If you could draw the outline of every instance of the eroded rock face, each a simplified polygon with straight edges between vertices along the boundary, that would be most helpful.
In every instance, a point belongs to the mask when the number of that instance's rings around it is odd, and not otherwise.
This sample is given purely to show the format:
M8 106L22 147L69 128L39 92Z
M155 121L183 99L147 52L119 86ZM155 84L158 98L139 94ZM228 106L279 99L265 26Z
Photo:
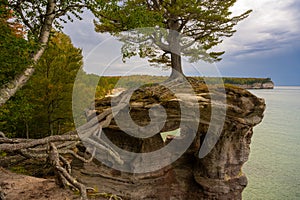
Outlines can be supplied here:
M274 89L274 83L272 81L268 81L270 82L260 83L248 84L238 85L236 86L246 89Z
M250 144L254 126L261 122L265 108L264 100L256 97L246 90L234 87L226 88L226 103L216 101L212 102L211 98L222 95L220 87L216 86L208 90L206 86L196 81L189 79L194 89L200 114L200 121L194 120L187 115L183 116L180 110L181 100L166 88L158 85L140 88L133 93L130 102L130 115L134 122L142 127L150 123L149 109L158 105L164 106L167 113L167 119L161 131L170 131L181 127L181 136L172 140L179 140L191 133L191 127L197 122L199 126L192 143L186 151L173 163L159 170L147 173L128 173L115 170L113 164L109 167L96 160L94 162L85 164L74 161L75 175L83 182L102 191L118 195L125 199L157 199L161 200L178 199L241 199L243 190L247 184L247 179L242 170L242 166L248 159L250 151ZM166 146L171 141L163 142L159 132L150 138L139 138L128 135L121 130L113 119L108 127L103 131L109 140L119 147L128 151L138 153L153 152ZM220 137L210 152L204 158L199 158L199 152L211 122L212 106L226 107L226 116ZM155 162L159 164L160 160L149 161L133 157L126 160L123 165L134 171L134 168L149 162ZM111 106L111 97L95 100L95 107L98 115ZM184 95L184 90L180 90L180 85L175 91ZM164 156L170 158L174 156L171 151ZM188 105L195 106L188 102L184 102ZM155 108L152 114L156 114ZM102 154L110 159L108 155ZM122 98L122 94L117 98Z

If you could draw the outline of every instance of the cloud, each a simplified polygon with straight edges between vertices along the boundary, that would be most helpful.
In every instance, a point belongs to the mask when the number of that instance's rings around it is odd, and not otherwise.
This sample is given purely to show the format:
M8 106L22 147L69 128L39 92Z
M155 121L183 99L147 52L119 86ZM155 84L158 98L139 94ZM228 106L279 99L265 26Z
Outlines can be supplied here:
M249 9L253 10L249 17L243 21L236 27L237 31L233 37L224 39L224 42L216 49L225 50L226 52L225 56L232 56L239 57L252 55L257 56L263 52L271 54L275 51L283 50L293 44L295 40L300 40L300 11L299 13L300 3L298 0L250 0L238 0L234 7L232 9L234 15L240 14ZM88 11L85 11L82 16L84 20L80 21L76 19L74 23L66 23L64 31L71 36L73 43L78 47L83 48L84 55L86 55L97 45L107 38L107 34L100 34L95 32L93 22L94 17L92 13Z
M272 54L286 49L295 44L295 41L300 39L300 13L298 12L300 5L296 0L279 0L275 1L271 0L254 0L250 1L246 0L239 0L233 8L232 10L234 14L240 14L244 11L251 9L253 10L249 17L240 23L237 27L237 31L233 37L225 39L222 45L217 48L222 49L228 53L224 55L238 58L242 58L248 56L264 56L267 54Z
M275 65L282 65L278 69L284 65L294 67L300 61L296 60L297 56L289 56L286 60L288 64L279 61L291 53L299 54L300 44L300 0L238 0L236 4L232 9L234 15L240 14L249 9L253 10L249 17L243 21L236 27L237 31L232 38L225 38L223 43L217 48L221 50L225 50L224 60L217 64L225 75L247 76L253 74L253 76L267 76L272 72L272 76L276 76L277 71L280 76L284 73L276 69ZM64 30L66 34L70 35L75 46L83 49L85 69L89 72L96 73L102 73L110 59L119 55L120 49L102 43L111 36L107 34L102 34L94 32L93 15L90 11L85 11L82 16L82 21L77 20L73 23L66 24ZM138 73L153 74L166 74L170 72L147 66L137 69L133 67L138 63L131 61L124 64L123 62L114 63L115 67L109 68L104 72L108 75L120 75L130 71L131 74ZM186 67L184 70L186 74L198 74L197 70L200 69L202 74L211 74L203 68L196 66L196 71L191 67ZM285 73L296 74L291 70ZM264 69L262 65L269 67ZM294 53L293 49L299 51ZM271 62L275 57L276 61ZM245 67L248 63L249 67Z
M96 32L95 31L93 22L94 18L93 14L89 11L85 10L81 17L84 19L82 20L74 19L73 23L69 22L66 24L64 24L64 33L65 33L71 37L72 41L75 46L83 49L84 56L85 55L86 55L94 48L100 43L108 37L108 34L100 34Z

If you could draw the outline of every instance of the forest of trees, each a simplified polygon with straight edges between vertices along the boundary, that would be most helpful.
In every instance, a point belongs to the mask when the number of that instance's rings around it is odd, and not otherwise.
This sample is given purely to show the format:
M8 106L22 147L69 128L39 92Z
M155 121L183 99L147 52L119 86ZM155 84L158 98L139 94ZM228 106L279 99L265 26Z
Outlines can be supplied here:
M10 101L0 108L0 126L2 131L12 134L9 136L18 137L37 138L57 134L61 134L74 129L72 114L72 88L77 72L82 66L82 57L81 50L73 46L69 37L59 32L55 32L52 37L44 54L37 64L35 73L25 86L20 90L16 94Z

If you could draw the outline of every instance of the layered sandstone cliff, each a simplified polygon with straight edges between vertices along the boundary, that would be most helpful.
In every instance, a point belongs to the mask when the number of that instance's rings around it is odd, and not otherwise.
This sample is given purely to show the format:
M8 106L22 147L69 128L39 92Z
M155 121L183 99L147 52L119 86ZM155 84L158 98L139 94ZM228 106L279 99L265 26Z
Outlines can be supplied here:
M272 81L261 83L259 82L251 84L237 84L234 86L240 87L246 89L274 89L274 83Z
M110 122L109 126L103 130L101 137L105 137L115 145L127 152L135 152L131 156L123 157L124 163L114 163L109 154L102 152L97 152L98 157L103 158L101 162L96 159L91 163L83 163L78 160L73 160L74 175L82 182L101 191L118 195L124 199L156 199L163 200L176 199L180 200L187 199L241 199L243 190L247 184L247 179L242 170L243 165L248 159L250 151L250 144L254 126L261 122L265 108L264 100L256 97L242 88L214 86L209 88L201 83L189 78L195 94L191 94L179 83L172 87L156 85L142 87L134 91L127 106L123 107L117 114L120 119L126 119L128 113L137 126L144 127L152 123L149 119L161 116L159 107L163 106L166 112L166 119L162 127L159 127L160 121L154 122L153 128L159 130L153 136L141 138L139 135L131 136L124 132L135 132L130 123L123 125L123 129L119 127L115 116ZM95 114L100 115L112 106L111 96L95 101ZM139 153L155 152L169 145L172 141L175 144L166 151L149 160L147 156L139 156ZM175 130L180 128L180 136L172 137L165 141L161 137L161 132ZM192 135L192 140L182 155L176 155L176 148L185 145L186 139ZM150 167L156 170L149 170L145 173L141 173L141 169ZM201 156L201 151L205 146L209 151ZM116 98L123 99L128 93L124 92ZM214 133L218 137L214 146ZM141 128L139 133L143 134L143 129ZM200 110L194 111L195 106ZM170 165L163 165L169 161ZM221 123L221 129L217 128Z

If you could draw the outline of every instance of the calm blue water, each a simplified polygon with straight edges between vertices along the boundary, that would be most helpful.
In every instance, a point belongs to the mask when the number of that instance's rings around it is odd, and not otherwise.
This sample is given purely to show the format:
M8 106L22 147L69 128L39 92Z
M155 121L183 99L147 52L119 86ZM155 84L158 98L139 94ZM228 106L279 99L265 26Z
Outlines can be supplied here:
M255 127L251 145L251 151L249 161L244 165L243 170L246 174L248 178L248 185L243 194L243 199L246 200L259 199L290 200L294 199L300 200L300 87L277 87L273 90L251 90L252 93L266 100L267 107L264 118L262 123Z

